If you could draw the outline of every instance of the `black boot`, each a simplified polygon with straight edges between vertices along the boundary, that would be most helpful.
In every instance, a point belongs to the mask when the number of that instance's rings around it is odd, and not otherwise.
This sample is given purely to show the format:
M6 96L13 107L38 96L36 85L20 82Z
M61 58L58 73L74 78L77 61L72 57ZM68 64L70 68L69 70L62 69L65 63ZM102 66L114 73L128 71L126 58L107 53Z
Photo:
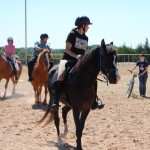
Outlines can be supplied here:
M28 77L28 82L31 82L33 80L32 75L32 66L31 68L28 64L28 73L29 79Z
M59 107L59 102L60 96L62 92L63 88L63 82L65 81L55 81L54 86L54 100L52 101L51 110L54 111L58 111Z
M92 110L94 110L98 108L98 109L102 109L104 106L104 105L100 99L98 98L97 94L95 96L95 97L94 101L91 107ZM96 92L97 93L97 80L95 80L94 82L95 94ZM100 103L97 102L100 101Z
M98 108L99 109L101 109L105 106L104 105L100 100L97 95L96 95L93 103L91 107L92 110L94 110ZM99 100L100 102L101 103L98 102Z
M14 63L12 61L13 73L15 76L15 80L18 80L17 71Z

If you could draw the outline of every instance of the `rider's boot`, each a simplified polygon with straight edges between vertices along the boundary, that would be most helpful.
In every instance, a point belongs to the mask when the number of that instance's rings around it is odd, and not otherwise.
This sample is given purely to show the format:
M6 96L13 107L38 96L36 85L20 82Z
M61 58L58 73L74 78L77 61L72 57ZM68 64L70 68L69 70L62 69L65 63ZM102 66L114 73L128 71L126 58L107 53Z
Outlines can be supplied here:
M104 104L100 103L98 103L99 99L97 95L96 95L93 103L91 107L92 110L94 110L98 108L98 109L102 109L104 106Z
M51 110L54 111L58 111L59 107L59 102L60 96L62 92L63 88L63 85L64 81L55 81L54 86L54 100L52 101Z
M13 71L13 72L15 76L15 80L18 80L17 71L14 63L12 63Z
M29 79L28 77L28 82L31 82L33 80L32 75L32 69L28 64L28 73Z
M98 94L95 94L94 102L93 103L91 107L92 110L94 110L98 108L98 109L102 109L104 106L105 105L101 103L103 102L99 103L97 102L100 100L97 95ZM94 83L95 93L98 93L97 92L97 80L95 80Z

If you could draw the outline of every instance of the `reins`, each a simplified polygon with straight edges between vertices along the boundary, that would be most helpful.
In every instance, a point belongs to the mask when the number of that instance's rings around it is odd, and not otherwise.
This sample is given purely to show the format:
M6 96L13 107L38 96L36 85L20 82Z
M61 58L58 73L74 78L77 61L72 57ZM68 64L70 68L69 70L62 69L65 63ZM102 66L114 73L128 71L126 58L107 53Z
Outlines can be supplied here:
M97 80L101 82L107 83L107 87L108 85L108 78L105 76L102 77L106 80L103 80L98 78L95 80ZM99 75L101 75L100 73Z

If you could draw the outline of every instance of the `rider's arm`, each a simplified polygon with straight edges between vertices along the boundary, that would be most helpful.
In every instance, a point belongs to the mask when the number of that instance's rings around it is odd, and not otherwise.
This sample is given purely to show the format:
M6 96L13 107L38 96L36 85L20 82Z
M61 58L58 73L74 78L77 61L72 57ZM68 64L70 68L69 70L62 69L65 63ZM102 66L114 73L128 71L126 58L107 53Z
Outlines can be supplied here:
M71 51L72 44L70 42L66 42L66 45L65 52L69 55L75 58L77 57L77 55Z
M39 47L39 42L36 42L34 45L34 50L38 51L42 51L43 49Z
M141 76L145 74L148 70L148 67L145 67L145 70L139 75Z
M137 65L136 65L129 71L133 72L132 71L137 68Z
M34 50L38 51L42 51L43 49L39 47L34 47Z

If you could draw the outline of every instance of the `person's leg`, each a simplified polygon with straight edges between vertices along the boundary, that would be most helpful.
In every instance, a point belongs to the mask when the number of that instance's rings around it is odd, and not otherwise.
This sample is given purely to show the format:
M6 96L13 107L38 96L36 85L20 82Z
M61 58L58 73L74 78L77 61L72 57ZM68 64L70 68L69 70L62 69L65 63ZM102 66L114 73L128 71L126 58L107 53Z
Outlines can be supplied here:
M15 65L14 59L10 56L6 56L7 59L11 64L13 68L13 73L15 76L15 80L18 80L17 73L17 71Z
M50 66L49 71L54 65L54 61L52 60L50 60Z
M66 69L65 70L65 65L67 62L67 60L61 60L59 66L58 70L58 74L57 81L55 81L54 86L54 94L53 92L54 96L54 100L52 101L51 110L54 111L58 111L59 107L59 102L60 96L62 92L63 88L63 86L64 80L63 82L64 78Z
M143 88L142 89L143 83L143 81L142 76L139 76L139 92L141 97L143 94L142 90Z
M37 58L38 57L32 57L28 62L28 74L29 78L28 81L32 81L33 80L32 75L32 71L36 62Z
M143 78L143 96L147 95L146 94L146 84L148 76L149 75L144 75Z
M99 99L97 95L97 80L95 80L94 83L95 92L95 96L94 101L91 107L92 110L94 110L98 108L100 109L104 107L105 106L101 103L102 104L98 103L98 101Z

